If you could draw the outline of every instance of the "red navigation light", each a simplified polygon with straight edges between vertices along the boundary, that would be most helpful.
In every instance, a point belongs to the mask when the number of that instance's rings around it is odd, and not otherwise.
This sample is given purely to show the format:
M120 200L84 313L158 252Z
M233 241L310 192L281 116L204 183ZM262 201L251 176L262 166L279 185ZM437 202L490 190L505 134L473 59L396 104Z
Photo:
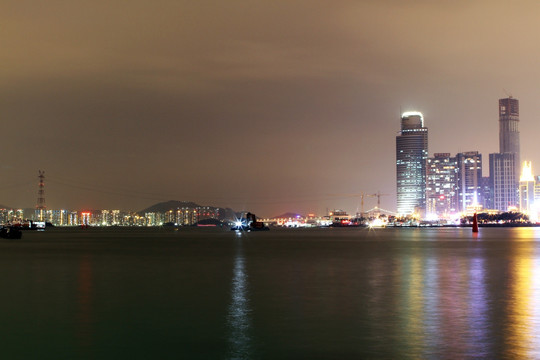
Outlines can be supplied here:
M440 195L440 199L443 200L445 199L445 196L444 195Z

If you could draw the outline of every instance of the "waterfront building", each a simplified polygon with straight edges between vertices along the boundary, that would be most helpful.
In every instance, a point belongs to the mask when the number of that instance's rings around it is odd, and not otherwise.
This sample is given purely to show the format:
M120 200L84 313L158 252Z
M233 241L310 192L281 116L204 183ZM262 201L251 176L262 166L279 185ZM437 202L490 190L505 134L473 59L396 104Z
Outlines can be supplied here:
M534 175L535 183L535 187L534 194L535 204L538 204L539 212L540 210L540 176L536 175L535 177Z
M531 215L535 209L535 179L532 174L532 167L531 162L524 161L519 184L519 211L529 215Z
M153 226L160 225L159 222L159 218L157 213L151 212L149 213L145 213L146 225L147 226Z
M520 154L519 123L519 101L511 97L499 100L499 154L490 154L490 184L492 188L493 200L493 208L502 211L506 211L511 207L516 207L519 205L518 194L519 190Z
M484 209L493 209L493 202L492 197L493 199L492 189L490 185L490 177L488 176L483 176L480 180L480 203Z
M459 193L459 207L461 212L465 212L469 206L477 207L483 203L480 198L481 194L482 162L482 155L477 151L471 151L469 152L458 153L456 156L458 167L457 185Z
M61 209L62 210L47 210L47 216L48 220L52 225L57 226L66 226L68 225L69 217L69 212L70 211Z
M8 215L8 209L0 209L0 224L4 224L8 223L9 220Z
M111 222L112 220L112 225L120 225L122 221L122 215L120 212L120 210L112 210L111 213L111 218L112 216Z
M396 138L396 169L397 191L397 210L399 214L406 215L417 214L421 216L425 216L426 204L426 161L428 157L428 130L424 125L424 119L422 113L418 112L404 112L401 117L401 129L400 133Z
M108 226L112 225L112 215L111 211L107 210L101 210L101 223L100 225L104 226Z
M165 213L165 222L168 223L176 223L176 221L175 212L171 209Z
M176 211L176 224L179 225L191 225L195 224L198 220L198 214L196 209L188 207L181 207L183 208L178 208Z
M493 209L501 211L508 211L509 208L518 206L518 191L515 179L516 179L515 162L515 153L494 153L489 155L490 173L490 185L493 192Z
M20 223L24 221L24 213L23 209L0 209L0 224L13 223Z
M81 211L80 222L81 220L81 225L85 226L89 226L92 222L92 213L88 211L83 211L82 213Z
M433 158L427 158L427 169L426 200L427 216L447 217L458 212L458 196L457 185L458 165L456 157L451 157L449 153L435 153Z

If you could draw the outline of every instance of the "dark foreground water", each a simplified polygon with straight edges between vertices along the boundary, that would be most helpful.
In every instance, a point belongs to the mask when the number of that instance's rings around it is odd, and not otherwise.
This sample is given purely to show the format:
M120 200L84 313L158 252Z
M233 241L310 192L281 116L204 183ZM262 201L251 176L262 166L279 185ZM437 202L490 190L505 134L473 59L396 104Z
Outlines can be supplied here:
M56 229L44 232L24 232L22 240L0 240L0 357L4 359L309 359L455 359L540 358L540 228L481 228L479 236L473 236L470 229L338 229L274 230L267 232L238 234L218 229L100 229L76 230Z

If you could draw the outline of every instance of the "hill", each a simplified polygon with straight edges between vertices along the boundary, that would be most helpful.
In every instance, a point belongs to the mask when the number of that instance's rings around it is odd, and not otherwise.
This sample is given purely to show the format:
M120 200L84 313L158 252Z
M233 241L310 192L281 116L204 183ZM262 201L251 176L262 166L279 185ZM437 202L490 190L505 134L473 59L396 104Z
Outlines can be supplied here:
M175 210L179 208L187 207L188 208L193 208L201 206L193 202L170 200L171 201L161 202L153 205L140 211L139 210L139 214L154 212L159 212L163 213L171 210Z

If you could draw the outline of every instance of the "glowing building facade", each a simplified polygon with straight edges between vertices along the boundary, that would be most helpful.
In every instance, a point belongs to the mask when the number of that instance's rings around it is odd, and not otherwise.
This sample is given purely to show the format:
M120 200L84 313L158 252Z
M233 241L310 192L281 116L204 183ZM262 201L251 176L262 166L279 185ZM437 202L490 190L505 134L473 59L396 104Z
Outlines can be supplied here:
M432 216L449 216L458 212L458 194L457 185L458 165L456 157L451 157L449 153L435 153L433 157L427 159L427 173L426 200L427 214L428 218Z
M481 198L481 204L484 209L493 209L493 200L492 202L493 192L490 183L490 177L488 176L483 176L481 179L480 183L481 193L480 200Z
M457 184L459 195L459 208L461 212L466 212L468 207L472 206L476 207L482 204L481 194L482 194L481 182L482 176L482 155L477 151L471 151L469 152L458 153L456 156L458 169Z
M490 154L490 183L493 193L493 208L502 211L506 211L512 207L517 207L519 204L518 197L520 153L519 124L519 101L511 97L499 100L499 144L500 148L498 154Z
M419 112L404 112L401 117L401 129L400 134L396 138L396 164L397 186L397 212L404 215L410 215L416 213L421 216L425 216L426 208L426 162L428 155L428 130L424 125L424 120L423 115Z
M521 212L531 215L535 207L535 180L532 174L532 167L531 162L524 161L522 171L520 178L519 187L519 208Z
M511 153L494 153L489 155L490 171L490 185L493 192L492 200L494 209L502 211L508 211L508 208L517 207L518 203L518 192L516 180L516 169L515 154Z

